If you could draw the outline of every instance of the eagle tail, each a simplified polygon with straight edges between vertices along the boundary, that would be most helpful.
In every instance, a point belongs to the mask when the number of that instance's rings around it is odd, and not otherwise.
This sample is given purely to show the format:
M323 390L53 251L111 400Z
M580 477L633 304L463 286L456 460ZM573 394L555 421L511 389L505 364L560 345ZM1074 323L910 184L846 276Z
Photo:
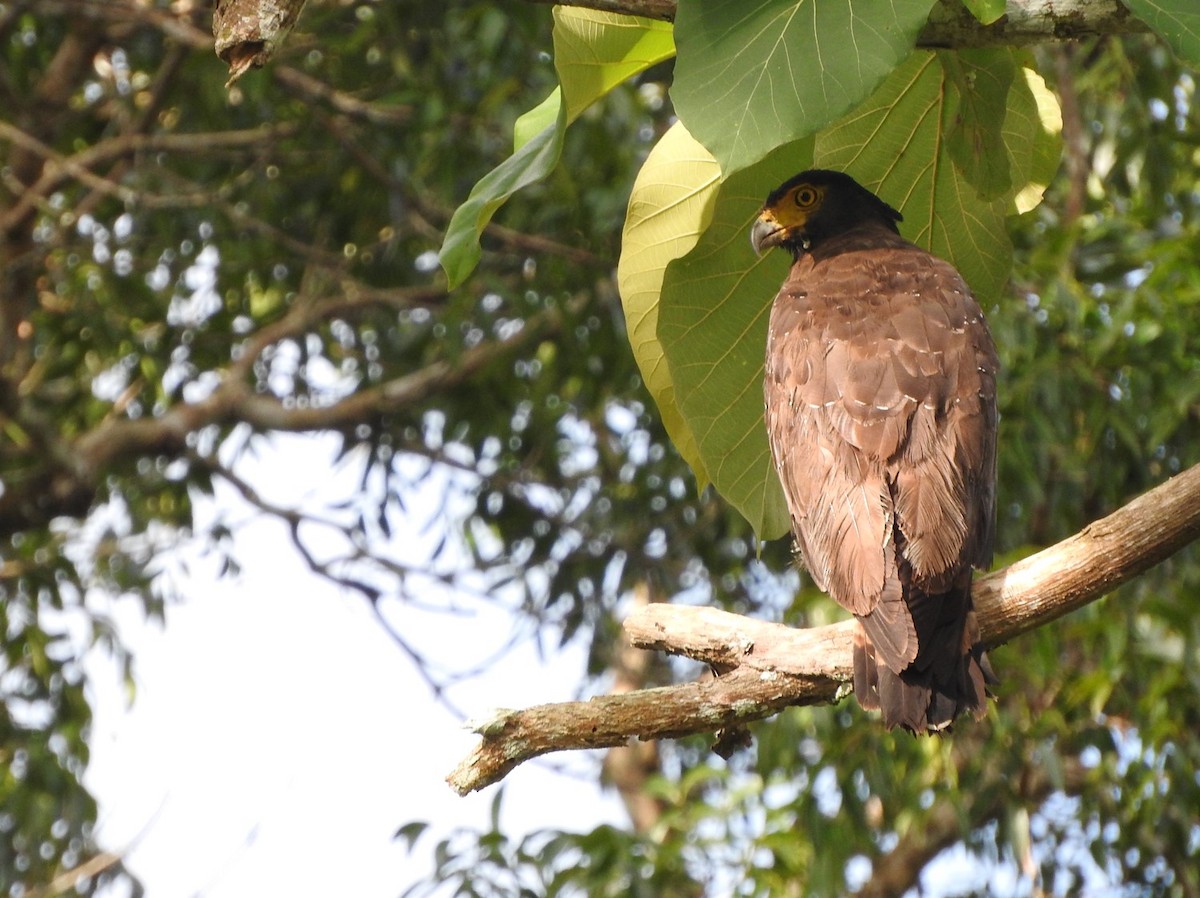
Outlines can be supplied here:
M921 626L920 615L915 614L920 649L915 660L901 671L895 671L878 656L870 638L860 625L856 634L854 650L854 687L859 703L864 709L881 711L883 721L889 729L900 726L915 733L931 733L946 730L958 716L970 710L977 719L984 716L990 689L997 681L980 640L978 626L967 587L966 595L951 593L940 596L909 596L919 600L912 605L936 608L938 612L926 628Z

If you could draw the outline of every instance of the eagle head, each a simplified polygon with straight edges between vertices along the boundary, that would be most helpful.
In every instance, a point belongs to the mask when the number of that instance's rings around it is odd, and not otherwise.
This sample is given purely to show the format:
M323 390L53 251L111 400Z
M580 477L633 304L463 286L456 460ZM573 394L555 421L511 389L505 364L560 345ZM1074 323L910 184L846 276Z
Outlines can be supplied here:
M751 230L751 244L758 255L773 247L781 247L788 250L797 258L827 239L869 223L880 224L898 234L896 222L902 220L901 214L845 173L815 169L797 174L770 193Z

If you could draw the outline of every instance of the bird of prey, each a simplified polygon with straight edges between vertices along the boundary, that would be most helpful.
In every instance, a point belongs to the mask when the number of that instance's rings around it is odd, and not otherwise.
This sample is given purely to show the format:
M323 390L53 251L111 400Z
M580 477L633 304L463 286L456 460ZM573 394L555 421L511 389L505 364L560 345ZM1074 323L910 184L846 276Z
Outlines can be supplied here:
M990 565L994 535L997 354L983 315L967 284L952 266L899 236L900 213L844 173L811 169L792 178L770 193L751 230L756 253L778 246L792 255L793 264L771 307L765 365L765 419L774 462L784 490L799 553L813 581L859 620L854 656L854 688L862 708L881 710L884 723L920 733L944 730L962 712L986 713L987 685L995 682L980 638L971 598L972 569Z

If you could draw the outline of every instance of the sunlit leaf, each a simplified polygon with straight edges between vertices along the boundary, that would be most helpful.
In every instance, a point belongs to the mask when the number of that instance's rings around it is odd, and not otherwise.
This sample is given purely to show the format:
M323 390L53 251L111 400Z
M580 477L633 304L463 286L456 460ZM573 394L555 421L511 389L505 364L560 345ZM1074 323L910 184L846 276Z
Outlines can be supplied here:
M538 134L547 128L555 126L558 118L561 105L561 87L557 87L547 96L544 101L518 118L514 126L514 154Z
M663 346L680 407L698 445L706 472L721 494L750 521L760 536L768 539L786 533L789 517L773 470L763 425L762 372L768 311L788 268L783 253L756 259L749 243L749 228L767 192L787 177L809 165L812 141L801 141L779 149L757 165L735 175L722 184L711 224L693 251L667 268L659 310L658 335Z
M452 288L462 283L475 268L481 255L479 238L496 211L517 191L546 177L558 163L566 128L580 113L627 78L674 54L672 31L668 23L557 5L554 9L554 35L555 64L561 87L518 120L514 128L514 154L475 184L467 200L454 212L438 256Z
M740 0L694 0L679 5L675 34L679 52L672 95L679 115L695 136L716 157L727 175L753 164L782 143L814 133L867 97L899 62L908 56L933 4L931 0L897 0L884 4L864 4L843 0L767 0L748 4Z
M1040 204L1044 192L1059 169L1062 156L1062 116L1056 95L1049 89L1039 74L1027 67L1019 69L1018 79L1010 91L1002 138L1009 157L1013 183L1017 188L1008 211L1012 213L1026 213Z
M629 78L674 55L675 49L672 25L667 22L557 5L554 9L555 24L554 35L555 65L565 93L569 121L573 121L584 109Z
M668 263L690 252L710 222L721 171L712 157L678 121L658 141L640 170L633 187L622 237L622 250L618 267L618 280L629 338L644 380L656 402L671 439L695 473L701 489L707 484L707 475L693 436L676 404L675 391L657 332L660 292Z

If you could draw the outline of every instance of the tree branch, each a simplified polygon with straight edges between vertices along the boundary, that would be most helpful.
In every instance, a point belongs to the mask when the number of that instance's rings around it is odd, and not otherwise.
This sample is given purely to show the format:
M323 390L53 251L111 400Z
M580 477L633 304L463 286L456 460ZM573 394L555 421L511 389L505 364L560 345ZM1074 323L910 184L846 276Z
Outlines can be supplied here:
M994 47L1021 47L1042 43L1071 41L1103 35L1142 33L1149 29L1117 0L1007 0L1005 15L990 25L982 25L960 0L942 0L933 9L926 25L917 40L916 47L927 49L970 49Z
M22 192L19 200L0 217L0 230L9 231L28 218L42 199L72 180L131 205L137 205L140 196L139 191L97 174L91 169L139 153L161 151L199 154L224 149L244 150L255 149L295 134L298 129L291 125L266 126L236 131L171 134L130 133L99 142L71 156L65 156L35 137L6 122L0 122L0 140L9 142L26 154L42 159L42 175Z
M460 353L453 361L441 359L408 374L356 392L328 405L291 406L275 396L256 392L246 377L255 356L269 344L264 340L252 341L240 358L231 365L214 391L204 399L176 404L159 416L139 418L111 417L73 440L58 442L45 449L59 464L11 487L0 495L0 538L56 516L84 514L92 502L102 477L120 461L151 455L186 451L189 435L207 426L246 423L258 430L304 432L345 428L424 401L437 392L463 383L494 364L503 363L536 342L554 336L561 327L562 313L551 307L525 319L521 328L508 336L483 342ZM354 297L298 309L278 327L264 330L279 339L303 322L313 322L312 315L353 304ZM414 300L426 299L438 292L417 288L409 294ZM381 292L367 298L372 301L389 298ZM7 420L0 409L0 424Z
M836 702L851 690L853 621L800 630L707 608L652 604L630 616L623 624L633 644L693 658L724 672L711 681L639 691L578 702L543 705L520 711L498 711L473 728L484 738L446 779L461 795L498 781L521 762L551 751L618 746L633 738L648 739L705 733L769 716L788 706ZM1200 468L1198 464L1056 545L975 581L974 598L983 640L993 646L1045 624L1105 595L1200 537Z
M1096 35L1145 32L1147 28L1117 0L1008 0L1005 15L990 25L983 25L966 8L960 0L941 0L931 13L927 24L918 38L916 47L930 49L967 49L987 47L1022 46L1043 42L1075 40ZM668 21L675 20L678 0L531 0L537 3L578 7Z

